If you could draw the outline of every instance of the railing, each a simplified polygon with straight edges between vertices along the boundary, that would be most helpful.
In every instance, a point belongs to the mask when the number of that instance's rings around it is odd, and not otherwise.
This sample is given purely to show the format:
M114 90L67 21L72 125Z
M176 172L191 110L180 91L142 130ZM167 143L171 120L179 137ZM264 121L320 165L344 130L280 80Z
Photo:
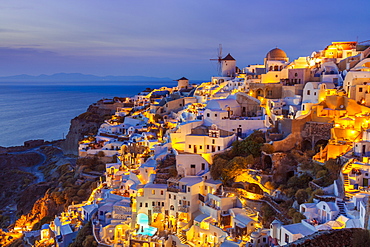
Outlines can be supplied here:
M160 206L155 206L153 207L152 208L154 213L161 213L162 211L162 207Z
M187 213L189 212L189 208L185 206L180 206L179 208L178 206L178 211L182 212Z
M180 189L179 188L171 187L167 187L167 191L172 192L176 192L176 193L180 191Z

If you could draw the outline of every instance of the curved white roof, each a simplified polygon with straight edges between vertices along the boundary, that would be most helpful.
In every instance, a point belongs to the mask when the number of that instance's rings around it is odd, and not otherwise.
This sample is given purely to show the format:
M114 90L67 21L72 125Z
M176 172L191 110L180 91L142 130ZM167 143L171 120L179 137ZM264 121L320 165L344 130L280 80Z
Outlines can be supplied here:
M239 106L238 102L234 99L220 99L216 100L210 100L207 105L206 108L206 109L217 110L226 110L227 107L234 108Z

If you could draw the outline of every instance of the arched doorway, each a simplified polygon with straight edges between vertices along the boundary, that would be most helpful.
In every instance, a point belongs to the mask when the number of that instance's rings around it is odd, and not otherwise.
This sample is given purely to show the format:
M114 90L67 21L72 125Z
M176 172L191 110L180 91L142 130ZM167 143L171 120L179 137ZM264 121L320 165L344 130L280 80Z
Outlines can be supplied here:
M320 151L321 147L323 150L326 146L328 142L328 140L324 140L322 139L318 141L317 141L314 148L315 153L321 152Z
M294 171L288 171L286 174L287 180L290 180L288 179L294 176Z
M272 160L270 156L269 155L265 155L264 159L263 160L263 168L266 169L271 169L272 167Z
M257 194L263 195L263 191L259 185L255 183L249 183L246 190L249 192L251 192Z
M303 140L305 141L302 141L301 150L304 151L312 150L312 145L311 141L307 140Z

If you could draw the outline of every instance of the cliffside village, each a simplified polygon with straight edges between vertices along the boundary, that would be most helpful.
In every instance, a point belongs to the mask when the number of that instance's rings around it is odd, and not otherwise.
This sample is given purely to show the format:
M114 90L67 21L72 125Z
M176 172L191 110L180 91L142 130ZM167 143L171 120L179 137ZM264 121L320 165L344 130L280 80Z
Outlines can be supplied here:
M105 176L85 203L69 206L68 210L40 229L40 244L53 241L56 246L66 247L72 242L83 223L91 222L95 239L100 246L185 246L219 246L223 247L250 246L281 246L323 230L350 228L369 228L370 133L370 42L333 42L324 49L291 61L285 52L278 48L270 50L262 63L238 69L235 59L229 54L219 60L221 67L220 76L212 77L210 81L195 85L184 77L179 79L176 87L145 90L131 98L99 101L99 106L115 109L115 114L100 127L96 136L88 136L79 143L79 157L98 157L106 163ZM339 177L331 185L322 187L312 181L310 185L323 191L310 202L296 203L292 206L306 218L297 223L288 225L275 200L279 198L284 200L284 194L266 184L273 182L274 175L278 170L284 182L294 175L300 176L305 173L296 165L282 170L281 154L294 149L305 151L315 149L314 162L321 165L333 158L341 167ZM261 169L245 168L230 187L210 174L215 156L233 148L234 141L245 139L256 130L262 131L273 152L261 151ZM262 222L264 203L272 208L276 217L268 226Z

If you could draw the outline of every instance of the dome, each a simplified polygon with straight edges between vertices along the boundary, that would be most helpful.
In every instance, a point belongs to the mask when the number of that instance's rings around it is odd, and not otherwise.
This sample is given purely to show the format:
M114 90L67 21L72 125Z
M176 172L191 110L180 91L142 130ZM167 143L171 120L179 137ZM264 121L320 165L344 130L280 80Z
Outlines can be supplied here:
M288 58L285 52L282 50L278 48L275 48L271 50L267 53L266 58L268 60L280 60L287 61Z

